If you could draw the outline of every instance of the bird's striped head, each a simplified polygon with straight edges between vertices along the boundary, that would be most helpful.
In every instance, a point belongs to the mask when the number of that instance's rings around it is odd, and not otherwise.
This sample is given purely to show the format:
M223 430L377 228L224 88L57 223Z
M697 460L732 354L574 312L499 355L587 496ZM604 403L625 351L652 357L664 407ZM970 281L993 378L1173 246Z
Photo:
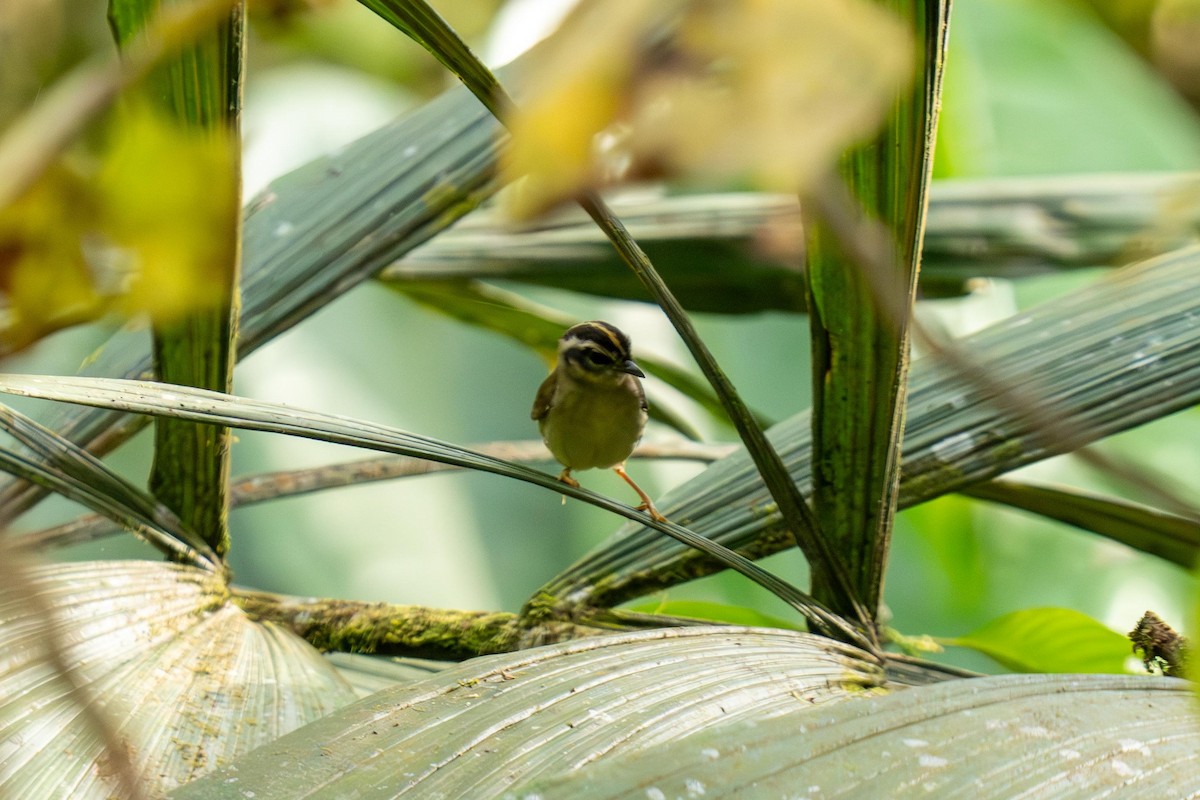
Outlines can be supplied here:
M568 329L559 340L558 349L559 364L573 377L586 380L617 382L626 374L645 378L644 373L632 359L630 338L613 325L602 321L590 321L578 324Z

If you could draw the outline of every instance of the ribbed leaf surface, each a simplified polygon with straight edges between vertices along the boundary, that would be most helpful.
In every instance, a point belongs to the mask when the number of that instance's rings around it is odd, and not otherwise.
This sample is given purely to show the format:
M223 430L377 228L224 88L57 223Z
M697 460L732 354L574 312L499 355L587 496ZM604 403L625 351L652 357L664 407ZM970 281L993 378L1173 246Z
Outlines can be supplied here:
M232 790L262 800L298 800L309 797L391 798L495 798L513 784L678 739L732 719L760 719L862 695L882 682L882 671L869 665L855 649L805 634L758 629L696 627L604 637L468 661L427 680L379 692L171 794L176 798L226 798Z
M587 765L577 773L537 785L526 784L502 796L516 800L734 797L744 800L788 798L955 798L986 799L1195 797L1200 790L1195 742L1200 733L1191 690L1183 681L1143 677L1013 675L950 682L762 721L717 726L687 739L626 757Z
M193 567L142 561L48 565L30 569L28 575L54 609L66 643L67 661L123 739L152 796L187 781L354 700L352 689L312 647L284 629L251 621L241 610L226 603L227 589L219 577ZM65 681L59 679L44 658L45 621L7 586L0 595L0 796L19 798L110 798L115 786L105 778L107 756L94 729L86 725Z

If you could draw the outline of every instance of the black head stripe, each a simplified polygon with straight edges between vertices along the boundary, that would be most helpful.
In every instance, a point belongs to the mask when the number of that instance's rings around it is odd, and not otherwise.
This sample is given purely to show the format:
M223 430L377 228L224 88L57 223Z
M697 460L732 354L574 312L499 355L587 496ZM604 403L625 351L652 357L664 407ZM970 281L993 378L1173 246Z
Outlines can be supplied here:
M598 345L601 350L612 355L614 360L624 360L629 358L631 344L628 336L611 324L600 321L590 321L573 326L563 336L563 340L573 339L583 342L590 342Z

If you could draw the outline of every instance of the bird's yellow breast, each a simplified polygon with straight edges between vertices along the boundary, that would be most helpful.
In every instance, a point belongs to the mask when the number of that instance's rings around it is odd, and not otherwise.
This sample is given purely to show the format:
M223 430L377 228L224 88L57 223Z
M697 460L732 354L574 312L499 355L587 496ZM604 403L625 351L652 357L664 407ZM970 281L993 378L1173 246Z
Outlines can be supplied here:
M623 381L614 385L580 385L560 375L550 410L539 422L539 429L547 446L558 461L573 470L612 467L625 461L641 437L646 420L646 415L639 392L630 391ZM637 380L632 376L624 376L627 381Z

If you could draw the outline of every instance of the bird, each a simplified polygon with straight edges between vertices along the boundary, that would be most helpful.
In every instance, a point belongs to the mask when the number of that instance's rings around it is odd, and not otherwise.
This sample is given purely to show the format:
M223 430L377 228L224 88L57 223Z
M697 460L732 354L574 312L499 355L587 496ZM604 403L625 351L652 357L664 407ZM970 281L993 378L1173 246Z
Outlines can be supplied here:
M641 501L638 510L644 511L657 521L666 521L648 496L625 471L625 462L642 436L648 417L648 408L641 380L645 375L632 358L630 338L612 324L602 321L588 321L569 327L558 341L556 365L538 389L531 413L550 452L564 468L558 476L559 481L574 487L580 485L571 475L572 471L596 468L611 469L634 489Z

